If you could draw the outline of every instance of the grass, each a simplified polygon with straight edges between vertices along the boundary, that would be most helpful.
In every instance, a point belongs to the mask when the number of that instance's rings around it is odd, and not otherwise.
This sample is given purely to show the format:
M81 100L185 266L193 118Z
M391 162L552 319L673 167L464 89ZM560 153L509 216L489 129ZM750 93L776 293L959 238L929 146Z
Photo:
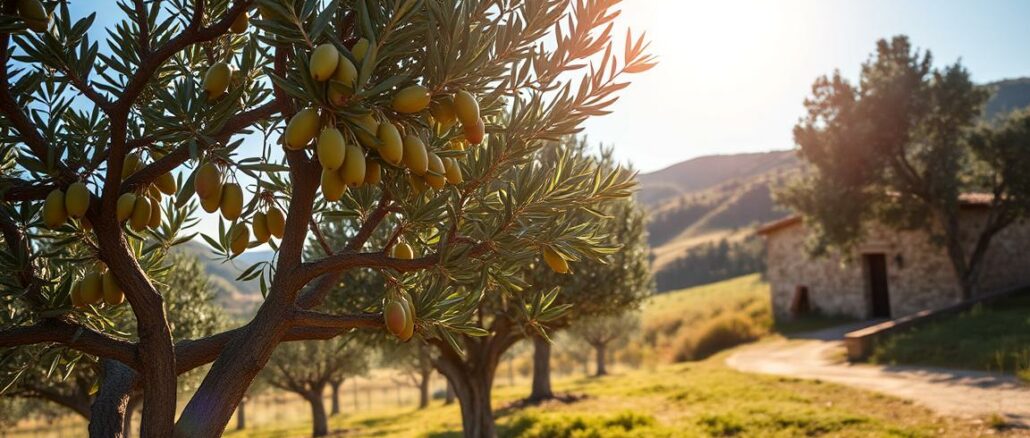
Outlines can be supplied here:
M656 296L643 306L643 338L645 343L667 362L676 362L703 359L722 350L755 340L774 333L789 334L815 330L852 321L846 318L836 317L812 316L788 322L774 322L768 284L756 273L720 282L664 293Z
M987 305L978 305L970 310L954 316L935 321L889 337L878 343L871 357L871 361L884 364L914 364L991 371L1012 372L1030 377L1030 293L1023 293Z
M938 417L926 409L895 398L827 383L736 372L722 365L724 355L717 355L707 360L686 364L663 365L651 370L633 371L601 378L572 378L555 381L555 390L586 395L582 400L567 404L556 402L519 410L505 407L528 394L528 384L496 389L494 405L497 412L499 434L503 437L650 437L696 436L752 436L775 437L813 436L857 437L876 436L898 437L971 436L984 432L987 426ZM460 415L456 405L445 406L435 401L429 409L390 408L353 415L341 415L331 419L331 429L343 437L460 437ZM304 417L295 423L225 434L229 437L291 437L308 435L310 426Z

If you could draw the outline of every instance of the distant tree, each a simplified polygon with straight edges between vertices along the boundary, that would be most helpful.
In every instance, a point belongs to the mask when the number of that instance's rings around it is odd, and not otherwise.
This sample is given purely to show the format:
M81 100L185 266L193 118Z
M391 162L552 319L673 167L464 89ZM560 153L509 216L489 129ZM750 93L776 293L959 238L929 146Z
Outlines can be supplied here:
M863 238L865 225L873 220L898 229L924 229L944 246L961 288L963 298L971 298L983 267L983 257L995 235L1025 214L1029 198L1024 190L1030 177L1026 166L1030 149L1020 124L1026 116L1000 127L989 127L978 133L974 130L988 91L973 84L968 71L958 63L940 68L933 67L930 53L913 49L907 37L898 36L889 41L880 40L872 57L863 65L857 86L842 78L839 72L816 80L812 96L804 102L808 113L793 130L799 154L809 165L810 172L780 193L779 200L803 214L815 232L813 251L818 254L832 248L848 249ZM971 191L988 193L986 220L972 231L972 248L963 239L963 227L975 224L960 224L959 213L962 193Z
M427 344L420 342L387 344L383 349L383 363L397 370L401 376L400 383L414 387L419 391L419 409L425 409L429 404L431 397L430 390L431 376L434 371L432 360L432 350Z
M551 342L545 333L563 329L575 323L578 319L609 315L633 309L654 291L654 284L650 271L645 216L643 210L634 199L626 198L610 202L594 211L584 211L584 215L601 215L605 217L605 226L612 238L611 243L619 248L601 260L578 263L572 275L557 274L546 266L537 265L529 270L528 281L538 287L560 286L562 292L555 298L555 305L570 306L576 309L550 321L538 321L532 339L534 348L532 389L528 400L535 402L552 398L550 368ZM603 151L598 164L601 168L613 166L610 151ZM566 146L580 153L585 149L585 143L581 141Z
M281 344L276 350L263 373L264 379L270 386L297 394L310 404L312 415L312 435L317 437L328 435L328 421L324 405L325 389L332 382L343 382L346 378L366 373L369 366L365 346L359 345L355 337L341 339L337 338L327 341L307 341Z
M574 323L569 329L572 334L590 346L595 351L595 376L602 376L607 375L606 361L609 350L613 343L626 340L638 330L640 325L639 315L634 312L625 312L614 315L606 315L582 319Z
M717 241L704 243L687 249L683 255L668 264L655 274L658 292L688 287L719 281L743 275L762 271L765 265L763 241L756 236L752 235L740 240L730 241L724 238Z

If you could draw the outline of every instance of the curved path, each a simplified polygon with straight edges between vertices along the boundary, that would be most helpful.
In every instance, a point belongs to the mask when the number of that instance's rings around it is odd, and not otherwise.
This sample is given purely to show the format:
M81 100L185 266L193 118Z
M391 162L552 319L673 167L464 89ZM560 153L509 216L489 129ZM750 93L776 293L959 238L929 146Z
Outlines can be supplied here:
M858 323L820 331L796 335L792 338L760 343L740 348L726 359L727 366L742 371L823 380L880 392L914 401L945 415L967 418L999 414L1004 416L1010 424L1030 428L1030 387L1022 385L1015 377L984 372L911 366L888 366L861 364L852 365L845 361L843 334L863 326Z

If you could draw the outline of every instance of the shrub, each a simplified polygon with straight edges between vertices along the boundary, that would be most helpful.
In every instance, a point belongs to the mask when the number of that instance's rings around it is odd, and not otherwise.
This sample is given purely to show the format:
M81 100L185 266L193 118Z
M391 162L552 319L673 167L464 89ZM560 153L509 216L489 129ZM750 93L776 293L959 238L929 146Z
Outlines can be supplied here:
M673 431L659 424L653 416L629 411L610 416L596 416L548 415L536 413L523 414L516 418L500 434L504 437L538 438L601 438L674 436Z
M750 318L744 311L720 316L705 323L695 330L682 331L673 346L672 355L674 361L698 360L703 359L724 349L755 340L767 332L766 328L757 325L754 319Z

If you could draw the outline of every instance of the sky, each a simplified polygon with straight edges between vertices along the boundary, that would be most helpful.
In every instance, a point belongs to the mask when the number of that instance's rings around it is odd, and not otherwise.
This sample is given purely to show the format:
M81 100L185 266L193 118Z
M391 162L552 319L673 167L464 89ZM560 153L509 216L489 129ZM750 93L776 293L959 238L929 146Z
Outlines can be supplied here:
M631 162L642 172L654 171L696 156L792 148L791 128L803 114L802 103L816 77L839 70L847 77L856 79L861 63L869 57L878 39L906 33L915 46L931 50L938 66L961 60L978 83L1030 75L1030 1L878 0L847 1L833 0L741 0L699 1L667 0L624 0L619 23L638 33L645 29L660 63L652 70L635 77L609 116L588 120L585 131L591 142L613 145L618 158Z

